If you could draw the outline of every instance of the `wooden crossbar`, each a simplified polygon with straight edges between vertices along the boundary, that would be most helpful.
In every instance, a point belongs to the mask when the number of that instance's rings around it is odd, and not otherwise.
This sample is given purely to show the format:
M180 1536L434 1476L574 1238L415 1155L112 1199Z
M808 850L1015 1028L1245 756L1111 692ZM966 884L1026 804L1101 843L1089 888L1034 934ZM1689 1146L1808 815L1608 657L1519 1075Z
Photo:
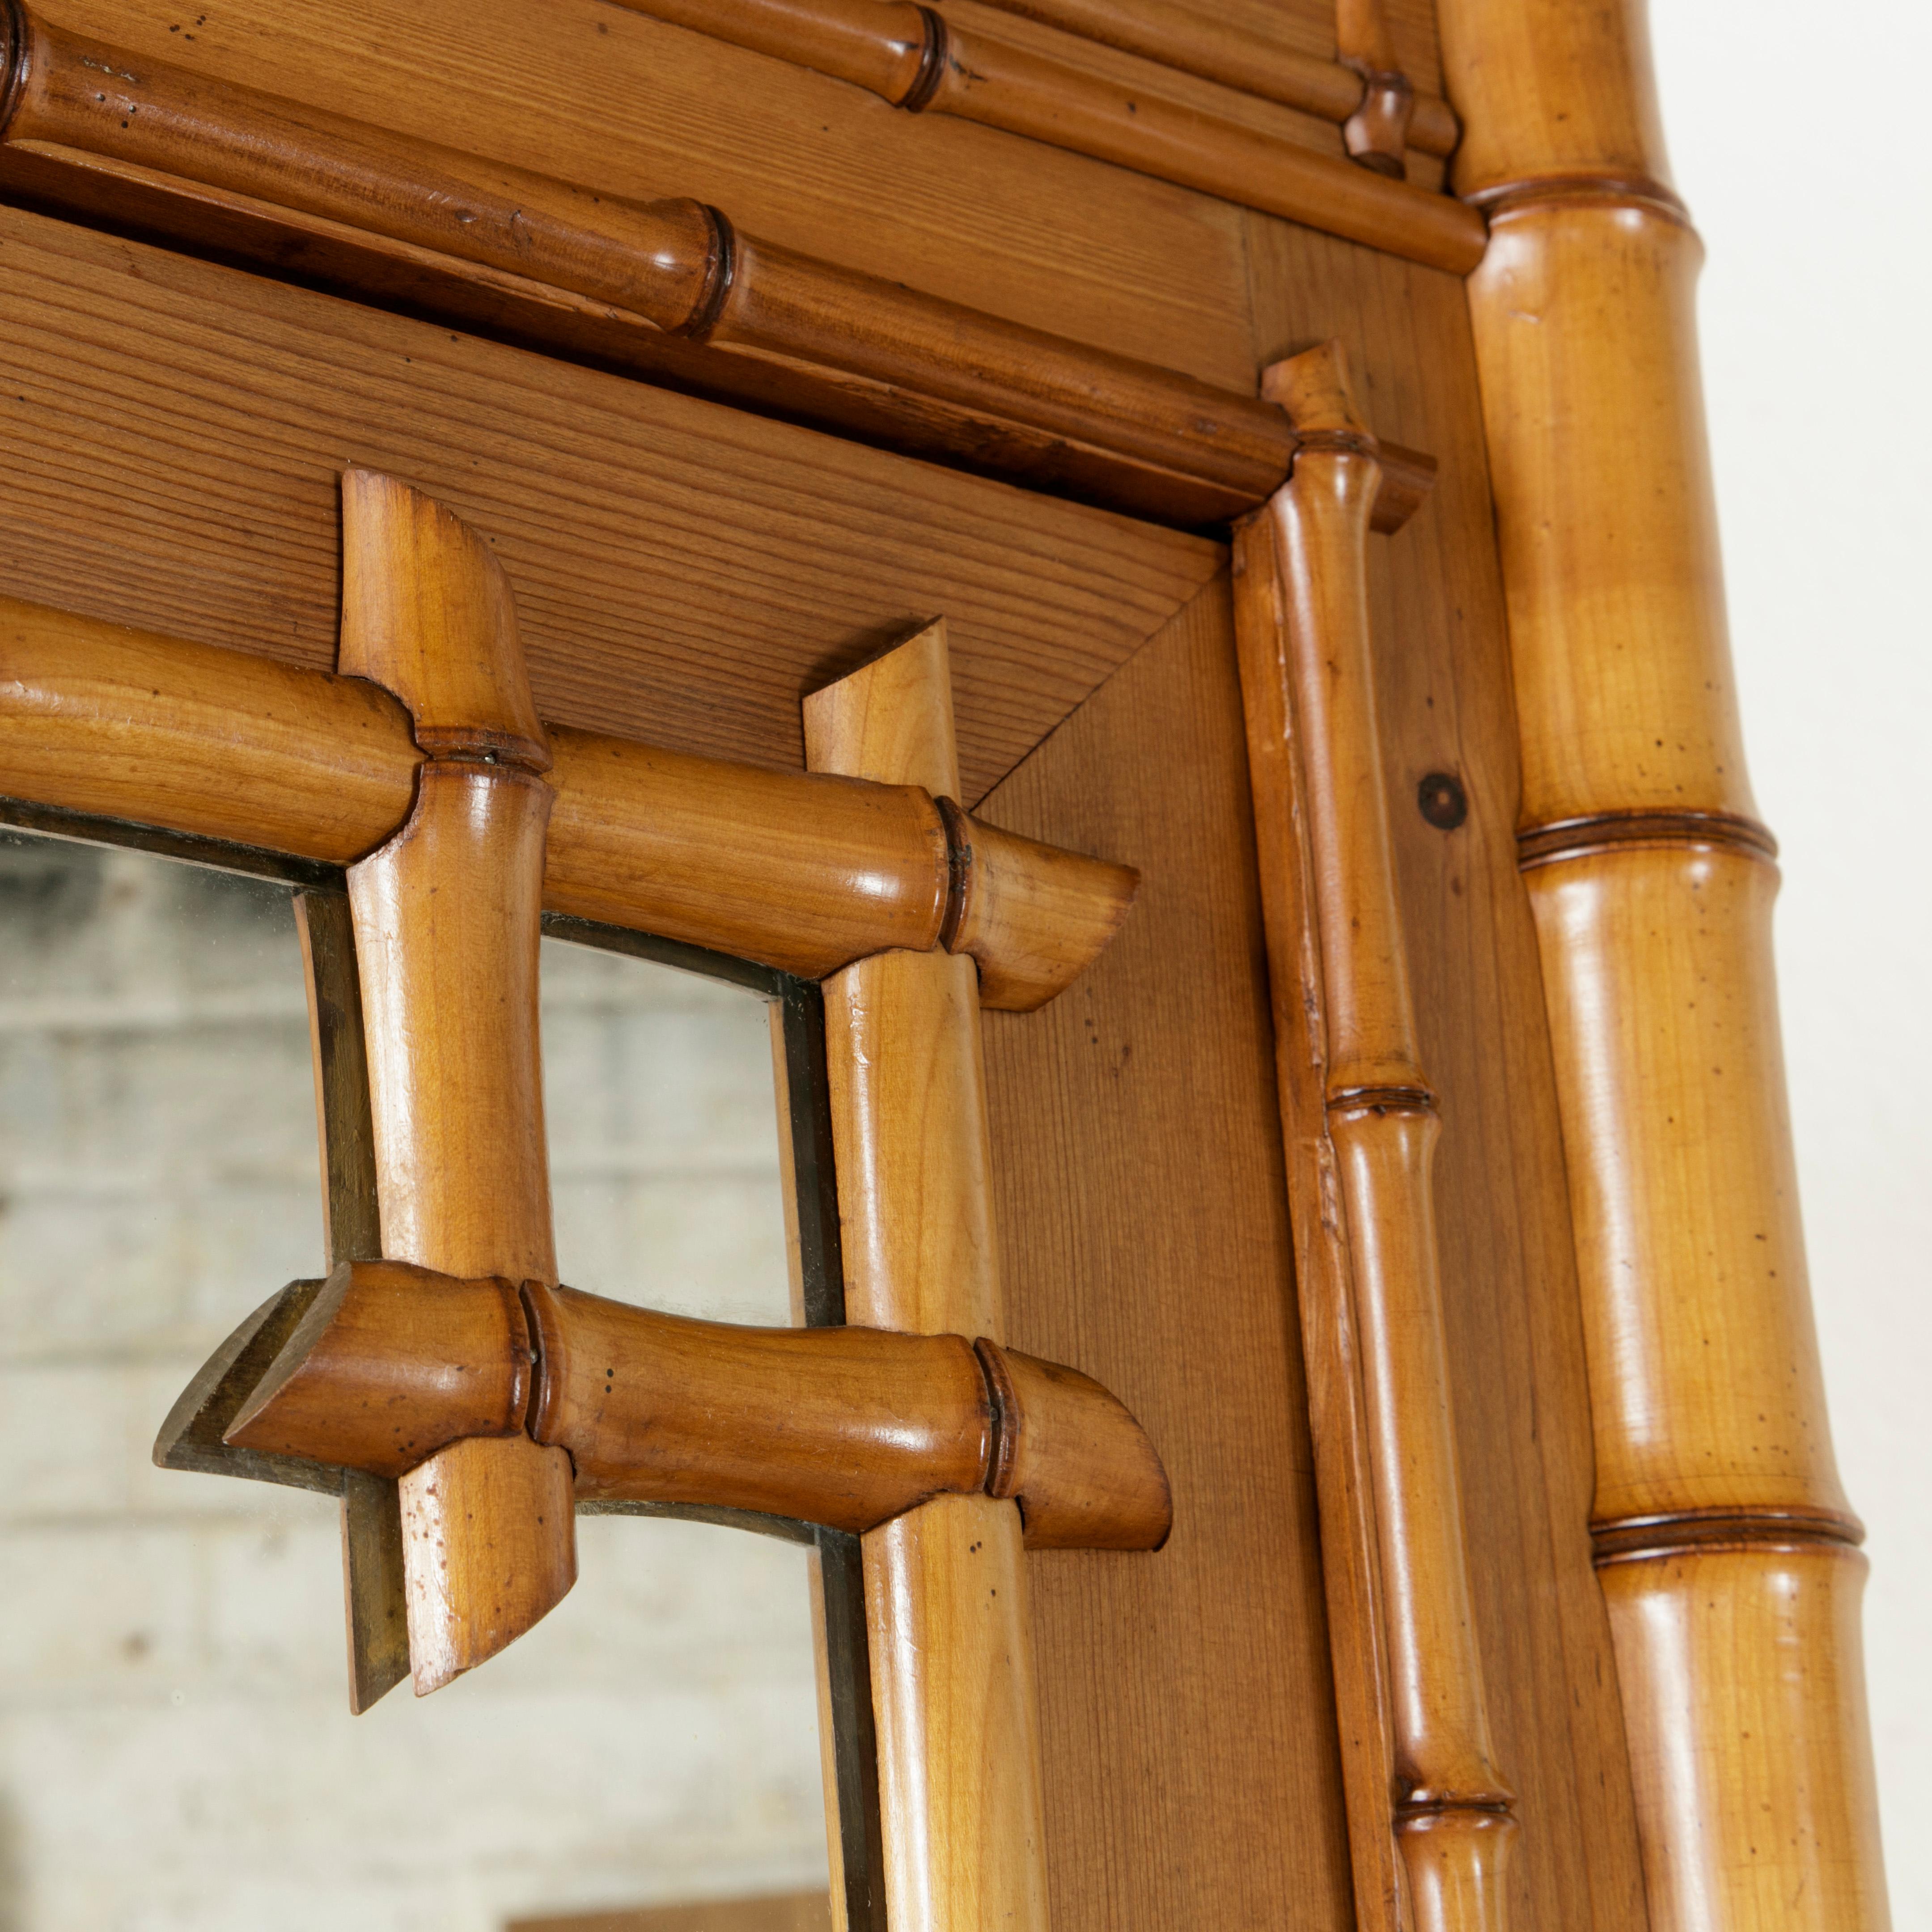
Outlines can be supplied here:
M549 728L554 802L548 833L544 904L550 911L656 934L816 980L874 951L950 947L976 959L983 1004L1024 1011L1049 1000L1098 956L1126 914L1136 886L1132 868L1047 847L941 808L924 789L732 764L559 727ZM36 803L345 866L381 844L408 813L422 760L403 706L374 684L0 599L0 726L6 745L4 793Z

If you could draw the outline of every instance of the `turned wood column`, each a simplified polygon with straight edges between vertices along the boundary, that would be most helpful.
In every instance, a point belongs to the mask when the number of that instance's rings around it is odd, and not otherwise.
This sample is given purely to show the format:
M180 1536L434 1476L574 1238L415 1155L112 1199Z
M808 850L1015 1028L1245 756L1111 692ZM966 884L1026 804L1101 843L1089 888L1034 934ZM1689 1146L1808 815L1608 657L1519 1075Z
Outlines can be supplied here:
M1756 817L1744 766L1728 648L1693 320L1700 244L1668 181L1639 9L1516 0L1444 0L1447 71L1466 130L1456 184L1490 217L1489 250L1468 281L1506 588L1523 761L1520 846L1541 946L1582 1286L1597 1462L1593 1531L1613 1630L1655 1932L1868 1932L1887 1923L1860 1659L1858 1604L1866 1564L1833 1462L1810 1308L1778 1029L1770 940L1775 846Z

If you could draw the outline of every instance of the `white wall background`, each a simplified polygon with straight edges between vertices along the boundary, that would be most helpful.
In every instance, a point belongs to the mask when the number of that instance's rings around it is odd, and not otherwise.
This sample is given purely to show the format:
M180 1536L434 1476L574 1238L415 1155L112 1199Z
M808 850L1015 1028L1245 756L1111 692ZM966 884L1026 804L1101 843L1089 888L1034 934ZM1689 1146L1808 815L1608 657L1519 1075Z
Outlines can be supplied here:
M1899 1930L1932 1927L1932 1868L1913 1852L1932 1805L1932 1534L1922 1421L1932 1406L1932 635L1926 577L1932 509L1932 162L1915 88L1932 63L1932 14L1898 0L1877 0L1857 15L1859 58L1844 65L1844 16L1811 0L1652 0L1652 32L1675 176L1708 246L1701 302L1704 362L1736 654L1756 793L1784 854L1778 952L1800 1174L1823 1359L1842 1474L1868 1528L1868 1670L1895 1918Z

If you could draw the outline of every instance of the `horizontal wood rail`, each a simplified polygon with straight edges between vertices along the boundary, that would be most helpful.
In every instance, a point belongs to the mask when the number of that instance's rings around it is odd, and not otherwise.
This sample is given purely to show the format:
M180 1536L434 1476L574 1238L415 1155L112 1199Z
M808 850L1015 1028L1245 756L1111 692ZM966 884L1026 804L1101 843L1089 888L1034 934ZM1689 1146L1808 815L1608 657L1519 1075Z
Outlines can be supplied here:
M999 9L1341 125L1363 106L1366 86L1361 72L1341 62L1309 56L1240 28L1157 0L987 0ZM1455 148L1460 130L1454 112L1440 97L1418 93L1413 95L1408 145L1434 157L1447 157Z
M0 187L17 197L220 254L815 425L1156 520L1196 528L1224 521L1264 501L1287 473L1296 440L1282 412L1265 402L823 262L742 233L719 211L687 199L640 204L460 152L94 42L50 26L8 0L0 8ZM1377 527L1399 528L1430 486L1432 459L1386 446ZM1352 188L1389 186L1339 162Z
M548 727L554 789L543 898L548 910L705 946L814 980L879 950L948 949L974 958L984 1004L1024 1011L1049 1000L1097 956L1125 915L1137 882L1130 868L1048 848L987 826L917 788L735 765L560 727ZM356 862L383 844L410 813L423 759L401 704L371 683L0 598L0 794L65 810L136 823L338 866Z
M622 0L632 9L835 76L910 111L950 114L1096 158L1460 274L1480 260L1486 236L1480 216L1460 202L1257 130L1232 114L1220 115L1096 74L1084 68L1013 44L908 0ZM1346 118L1362 104L1365 86L1358 78Z
M543 1283L459 1279L398 1262L346 1262L324 1282L297 1282L254 1313L191 1383L161 1432L155 1456L165 1466L177 1437L245 1354L256 1373L250 1388L228 1391L234 1408L221 1439L247 1454L401 1477L458 1439L520 1436L569 1452L579 1500L687 1504L776 1516L856 1533L872 1529L939 1494L1016 1497L1030 1546L1156 1550L1172 1525L1168 1485L1157 1456L1132 1414L1100 1385L1076 1371L951 1335L909 1335L856 1326L810 1329L746 1328L677 1316ZM270 1360L248 1344L263 1329L284 1337Z

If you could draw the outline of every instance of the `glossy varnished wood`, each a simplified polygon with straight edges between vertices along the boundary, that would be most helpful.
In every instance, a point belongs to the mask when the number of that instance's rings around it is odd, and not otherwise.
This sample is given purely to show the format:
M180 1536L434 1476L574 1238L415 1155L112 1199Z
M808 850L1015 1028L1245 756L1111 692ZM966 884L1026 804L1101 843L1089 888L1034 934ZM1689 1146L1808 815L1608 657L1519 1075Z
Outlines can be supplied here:
M584 330L633 338L602 357L740 401L769 405L782 392L784 412L1180 525L1211 524L1256 500L1280 478L1288 440L1278 416L1250 396L1110 352L752 236L718 208L686 196L638 202L429 142L70 33L16 9L0 106L0 174L18 194L281 268L297 266L364 298L398 300L573 351ZM1417 214L1456 230L1426 258L1465 268L1480 256L1482 225L1456 202L1413 192L1334 160L1324 203L1382 194L1410 198ZM1115 107L1131 146L1154 142L1186 169L1210 121L1156 94ZM1072 109L1051 70L1011 50L1006 92L1038 98L1034 120L1060 128ZM1246 181L1270 176L1268 142L1251 138L1224 171ZM982 83L979 70L950 56L938 70Z
M1114 0L992 0L998 7L1339 124L1358 112L1364 95L1362 76L1340 62L1302 52L1282 37L1276 21L1270 34L1222 15L1208 16L1160 0L1136 0L1129 6ZM1457 125L1448 104L1432 94L1416 99L1408 136L1413 145L1431 155L1446 155L1455 146Z
M1323 1532L1322 1562L1358 1917L1371 1928L1400 1924L1402 1904L1395 1832L1395 1764L1381 1558L1361 1358L1334 1145L1327 1128L1327 1025L1307 808L1289 710L1286 614L1271 518L1246 518L1236 531L1233 559L1234 620L1242 648L1243 694L1258 877L1264 911L1276 1071L1294 1244L1295 1290L1306 1375L1308 1412Z
M956 116L1265 210L1438 266L1464 271L1480 256L1480 222L1460 205L1364 170L1274 131L1257 130L1232 101L1175 99L1157 68L1143 69L1131 82L1096 74L1078 59L1078 45L1020 44L958 8L943 16L903 0L623 0L638 10L832 74L920 113Z
M1653 1925L1663 1932L1886 1925L1856 1634L1858 1528L1837 1483L1812 1329L1777 1027L1770 941L1774 845L1754 814L1732 681L1694 332L1699 242L1669 187L1640 14L1457 1L1444 9L1446 53L1469 124L1456 179L1492 212L1492 244L1468 289L1489 430L1523 752L1522 856L1542 946L1574 1215L1597 1449L1593 1526L1614 1624Z
M692 1504L863 1532L944 1492L1017 1498L1034 1546L1157 1549L1170 1526L1168 1486L1157 1456L1132 1417L1111 1394L1076 1370L955 1335L913 1335L848 1324L768 1329L692 1320L531 1280L464 1280L386 1259L344 1264L314 1294L224 1431L225 1444L257 1456L292 1458L394 1480L463 1438L521 1435L568 1452L579 1501ZM232 1339L217 1355L224 1370L238 1351Z
M344 487L343 542L350 662L359 672L424 707L424 750L410 814L389 841L349 869L347 880L362 991L383 1256L447 1274L555 1280L538 1028L538 960L546 831L553 794L540 773L498 755L548 762L525 680L512 598L498 562L454 515L394 478L365 471ZM551 1610L575 1580L574 1516L568 1454L499 1428L449 1443L401 1475L400 1498L412 1673L418 1696L428 1694L496 1654ZM484 713L464 725L465 697Z
M500 1272L512 1280L554 1277L541 1078L536 1047L540 881L550 791L538 777L510 770L452 760L428 762L418 773L418 802L396 838L349 871L367 1027L385 1255L464 1277Z
M1244 576L1273 562L1279 604L1247 586L1237 611L1258 820L1271 837L1279 820L1297 821L1306 857L1280 852L1264 904L1271 928L1296 916L1311 920L1318 971L1304 968L1300 932L1270 931L1270 957L1291 981L1274 998L1277 1012L1318 1001L1299 1049L1318 1060L1325 1131L1292 1115L1316 1096L1300 1078L1284 1081L1283 1108L1294 1157L1317 1164L1304 1198L1333 1190L1343 1210L1339 1240L1354 1303L1353 1348L1324 1370L1339 1384L1359 1360L1362 1431L1379 1549L1379 1592L1397 1830L1415 1924L1438 1932L1504 1924L1504 1858L1514 1832L1511 1792L1496 1764L1466 1558L1460 1476L1444 1328L1433 1180L1439 1104L1419 1058L1406 938L1396 889L1366 583L1370 508L1377 484L1375 446L1337 343L1270 367L1263 381L1307 440L1269 511L1274 542L1245 553Z
M1443 1132L1436 1159L1436 1218L1472 1594L1496 1752L1514 1789L1522 1830L1508 1867L1512 1922L1634 1931L1645 1924L1642 1882L1611 1630L1592 1566L1588 1526L1592 1476L1589 1400L1561 1132L1534 923L1515 863L1520 758L1477 375L1464 292L1459 281L1280 224L1257 220L1250 240L1262 361L1333 334L1346 340L1375 425L1438 454L1436 489L1400 536L1370 545L1369 586L1373 634L1401 641L1376 658L1376 686L1396 883L1421 1058L1442 1099ZM1436 774L1454 777L1466 801L1467 818L1447 832L1422 815L1420 789ZM1124 1378L1091 1362L1112 1386L1134 1394Z
M1039 1015L986 1020L994 1174L1014 1343L1036 1354L1077 1361L1126 1400L1160 1446L1174 1492L1174 1533L1157 1558L1045 1552L1029 1560L1040 1691L1052 1916L1059 1932L1109 1932L1124 1922L1200 1931L1279 1922L1340 1932L1354 1918L1281 1160L1233 640L1225 586L1215 586L1034 755L986 806L998 823L1033 837L1085 844L1130 861L1143 874L1135 910L1092 973Z
M476 734L494 758L525 746L552 767L542 891L549 910L641 929L804 974L821 975L872 951L945 946L977 961L986 1003L1023 1010L1051 998L1105 946L1132 902L1131 868L998 832L921 788L765 771L562 729L551 736L532 714ZM422 725L363 681L286 668L262 658L138 634L60 611L0 601L0 716L7 721L14 794L40 803L335 864L367 855L410 809L418 781L417 737L463 728Z
M864 1573L877 1727L888 1917L897 1932L1043 1932L1048 1918L1038 1718L1018 1505L984 1496L940 1498L870 1533L864 1540ZM915 1333L964 1332L1004 1341L1006 1328L993 1212L976 970L969 957L898 952L856 962L825 984L826 1036L848 1319ZM959 780L947 632L941 620L806 702L807 755L813 767L957 796Z
M352 10L319 12L306 0L244 0L195 22L145 0L60 0L51 17L74 31L317 108L345 111L344 75L354 75L352 113L394 131L640 202L682 194L728 210L743 228L842 266L904 281L1007 317L1236 388L1247 387L1238 225L1224 205L1090 160L944 118L921 122L840 82L594 0L556 0L536 33L518 0L366 0Z
M1838 1924L1883 1923L1870 1903L1880 1880L1867 1852L1876 1802L1864 1693L1861 1611L1867 1564L1862 1552L1841 1543L1807 1538L1779 1544L1766 1525L1744 1546L1691 1543L1646 1557L1607 1562L1599 1573L1623 1656L1646 1658L1658 1675L1696 1688L1687 1705L1630 1698L1630 1749L1646 1844L1664 1863L1652 1882L1663 1898L1726 1900L1738 1924L1776 1926L1823 1922L1808 1902L1820 1895L1844 1915ZM1777 1670L1739 1670L1739 1660L1768 1654L1779 1658Z
M10 595L332 670L340 599L338 476L352 461L406 477L490 535L513 580L538 712L548 722L784 768L802 764L800 692L944 608L956 666L963 802L969 806L1213 572L1215 545L1011 490L236 273L0 210L0 313L8 332L11 387L0 394L0 555Z
M357 292L388 296L401 263L413 264L423 304L434 284L451 290L443 308L466 319L495 302L517 307L520 333L545 340L552 316L631 317L639 332L632 359L726 396L760 400L770 388L770 358L782 358L801 398L792 412L840 423L849 397L868 427L906 417L905 447L963 457L1178 524L1208 524L1270 482L1282 440L1278 425L1250 398L810 255L782 238L760 238L719 209L686 195L640 202L490 160L69 32L18 11L7 62L16 82L0 97L0 164L17 191L86 213L130 209L171 237L280 265L293 254ZM1462 223L1457 266L1477 259L1481 229L1456 202L1414 194L1416 209L1435 222ZM1333 161L1346 188L1409 195ZM1134 117L1158 134L1157 114Z

